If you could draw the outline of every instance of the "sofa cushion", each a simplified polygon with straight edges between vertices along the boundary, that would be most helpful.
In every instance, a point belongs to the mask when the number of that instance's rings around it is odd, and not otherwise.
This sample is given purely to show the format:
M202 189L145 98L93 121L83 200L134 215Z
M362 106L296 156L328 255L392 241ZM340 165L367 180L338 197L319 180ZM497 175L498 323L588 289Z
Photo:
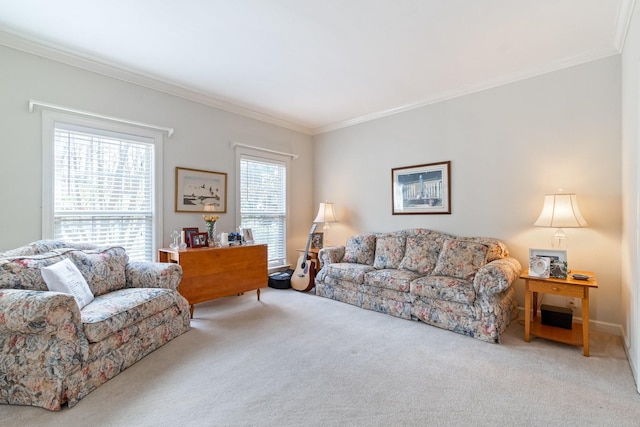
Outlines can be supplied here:
M54 252L50 252L45 254L12 257L0 259L0 288L34 290L47 291L48 289L41 273L41 269L61 261L66 258L62 254Z
M66 258L65 259L50 266L41 268L41 273L49 290L68 294L73 296L80 310L92 301L94 297L86 281L74 263L70 259Z
M401 262L405 253L406 237L402 235L383 235L376 238L375 254L374 261L374 268L379 269L397 269Z
M87 281L94 295L97 296L110 292L124 288L126 285L125 268L128 261L128 256L123 247L109 247L90 250L71 250L66 253L76 265Z
M421 297L428 299L435 299L473 305L476 296L472 282L454 277L444 276L425 276L417 279L411 282L410 291L412 296Z
M441 248L441 243L435 238L419 236L408 236L406 240L406 248L404 256L399 266L400 269L412 271L424 275L431 274L436 265Z
M106 295L99 296L81 310L81 316L85 334L89 342L98 342L123 329L146 318L162 311L176 303L176 292L168 289L154 288L128 288L111 292Z
M373 234L365 234L350 237L347 241L343 262L348 263L355 263L359 264L372 265L374 261L376 240L376 236Z
M374 270L373 266L353 263L338 263L336 264L330 264L326 267L327 271L326 276L331 279L336 279L352 281L357 284L363 284L365 275L366 273Z
M404 292L409 292L411 281L420 276L417 273L408 271L384 269L385 270L376 270L366 273L364 279L364 284L370 286Z
M436 275L449 276L472 281L479 268L486 264L488 246L484 244L466 240L450 239L446 239L434 270L432 274Z

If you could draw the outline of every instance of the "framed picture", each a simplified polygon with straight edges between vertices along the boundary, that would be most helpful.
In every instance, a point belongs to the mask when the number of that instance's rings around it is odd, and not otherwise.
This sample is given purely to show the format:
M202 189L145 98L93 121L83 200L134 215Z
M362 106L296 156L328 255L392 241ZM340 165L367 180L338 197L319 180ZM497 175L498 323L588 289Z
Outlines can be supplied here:
M311 248L314 249L322 249L323 247L323 233L321 232L315 232L312 234L311 243Z
M184 237L184 241L187 245L187 247L190 247L190 242L191 234L200 232L198 231L200 230L196 227L186 227L188 228L183 228Z
M190 244L192 248L196 248L208 246L208 234L205 232L198 232L196 233L191 233L190 238Z
M227 209L227 173L216 172L176 167L175 206L175 212L226 213Z
M248 243L253 243L254 241L253 233L251 228L243 228L242 230L243 236L243 240Z
M530 260L534 257L542 257L549 258L550 263L549 268L549 277L555 278L566 279L568 270L567 255L566 250L533 249L529 249L529 256Z
M393 168L391 172L392 178L392 215L407 214L451 214L450 161L404 167Z

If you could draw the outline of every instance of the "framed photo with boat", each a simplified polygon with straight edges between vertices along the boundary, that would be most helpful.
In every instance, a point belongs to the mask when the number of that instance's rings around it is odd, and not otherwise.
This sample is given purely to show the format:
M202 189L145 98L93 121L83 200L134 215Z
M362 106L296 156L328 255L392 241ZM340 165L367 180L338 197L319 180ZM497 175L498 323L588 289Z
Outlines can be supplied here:
M393 168L391 172L392 178L392 215L409 214L451 214L450 160L444 162L434 163L403 167Z
M194 169L176 167L175 184L175 212L182 212L209 213L215 212L218 213L227 213L227 174L222 172L216 172Z

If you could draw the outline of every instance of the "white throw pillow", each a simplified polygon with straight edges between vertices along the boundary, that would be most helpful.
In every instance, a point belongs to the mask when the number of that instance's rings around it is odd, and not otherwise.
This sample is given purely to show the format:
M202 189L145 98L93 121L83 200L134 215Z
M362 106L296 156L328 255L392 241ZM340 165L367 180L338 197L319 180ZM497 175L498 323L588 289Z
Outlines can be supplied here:
M41 272L42 276L49 290L72 295L75 299L80 309L81 309L92 301L94 297L86 281L74 263L67 258L62 261L47 267L42 267Z

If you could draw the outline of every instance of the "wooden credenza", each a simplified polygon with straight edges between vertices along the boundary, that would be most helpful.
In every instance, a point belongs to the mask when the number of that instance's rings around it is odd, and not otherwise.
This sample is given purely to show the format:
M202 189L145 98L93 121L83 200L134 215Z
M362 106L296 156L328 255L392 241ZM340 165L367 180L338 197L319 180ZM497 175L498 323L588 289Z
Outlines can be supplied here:
M179 286L179 292L189 301L192 318L195 304L223 297L239 294L256 289L258 300L260 299L260 288L266 287L268 283L267 256L267 245L254 245L234 246L222 248L188 248L183 250L159 249L158 257L160 262L170 262L180 264L183 271L183 276Z

